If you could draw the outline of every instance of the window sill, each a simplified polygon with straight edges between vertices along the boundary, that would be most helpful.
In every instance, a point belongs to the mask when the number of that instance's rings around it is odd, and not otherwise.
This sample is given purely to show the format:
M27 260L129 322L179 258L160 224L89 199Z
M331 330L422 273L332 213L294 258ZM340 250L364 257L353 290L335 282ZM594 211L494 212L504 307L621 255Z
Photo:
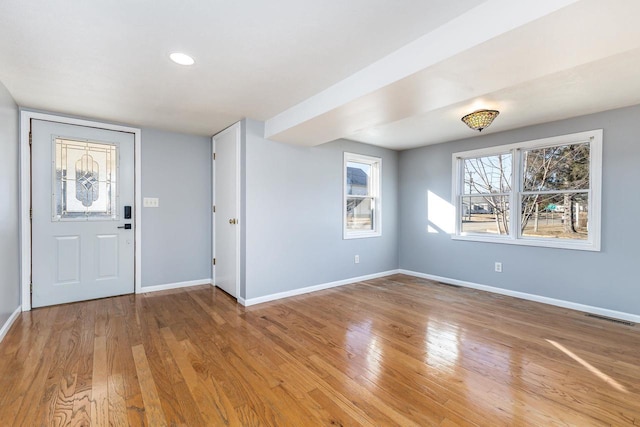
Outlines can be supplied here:
M343 240L357 239L368 238L380 237L381 236L381 232L363 232L361 233L344 233L343 236Z
M471 241L489 243L507 244L514 245L539 247L548 248L565 249L587 251L598 252L600 251L600 247L599 243L589 242L585 241L575 242L546 239L524 238L517 239L506 236L500 237L473 235L452 235L451 240Z

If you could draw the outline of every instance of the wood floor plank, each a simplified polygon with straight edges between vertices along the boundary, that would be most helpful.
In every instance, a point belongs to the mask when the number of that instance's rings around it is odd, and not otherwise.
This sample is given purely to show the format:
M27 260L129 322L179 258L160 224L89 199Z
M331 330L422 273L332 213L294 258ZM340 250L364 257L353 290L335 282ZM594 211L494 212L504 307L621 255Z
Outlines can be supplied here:
M97 301L89 301L81 304L83 310L79 313L77 326L78 331L78 344L73 356L73 359L77 361L75 370L76 382L74 397L73 417L74 417L73 425L89 425L91 422L91 413L93 404L92 399L92 385L95 342L95 323L96 307Z
M4 425L183 426L217 425L270 426L332 425L509 426L521 425L640 426L640 329L587 317L580 312L400 275L395 275L245 308L219 289L203 286L111 298L33 310L20 315L0 346L0 419Z
M122 427L129 425L124 386L124 381L122 375L118 373L113 373L108 376L109 398L109 426Z
M147 360L147 356L142 345L136 345L132 347L133 356L139 381L144 405L144 409L148 425L161 427L167 425L166 419L164 415L154 380Z
M94 353L92 383L92 397L91 420L91 425L98 426L108 425L109 419L109 394L108 379L107 352L106 337L103 335L95 337L94 344Z

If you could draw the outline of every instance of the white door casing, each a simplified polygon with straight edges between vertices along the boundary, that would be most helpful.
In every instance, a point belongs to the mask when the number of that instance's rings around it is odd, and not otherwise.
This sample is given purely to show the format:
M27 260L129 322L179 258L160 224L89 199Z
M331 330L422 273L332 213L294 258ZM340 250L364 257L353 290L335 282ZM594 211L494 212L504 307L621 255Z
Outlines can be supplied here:
M32 276L33 286L32 303L34 307L98 298L134 292L134 278L135 228L134 153L135 135L131 133L33 119L31 123L32 137L31 164L32 180ZM62 171L67 174L64 189L56 176ZM112 185L105 182L108 165L113 167L110 178ZM124 206L131 206L131 218L124 219ZM55 170L58 163L65 163L64 168ZM97 211L86 215L83 210ZM130 224L130 229L120 228L126 224ZM113 197L108 197L110 187ZM99 213L109 209L111 213Z
M215 286L220 288L237 299L240 294L240 226L239 221L241 208L240 201L240 166L241 144L241 127L239 122L212 137L212 145L215 156L213 167L214 192L213 197L215 207L214 220L213 252L216 262L213 268L213 281Z

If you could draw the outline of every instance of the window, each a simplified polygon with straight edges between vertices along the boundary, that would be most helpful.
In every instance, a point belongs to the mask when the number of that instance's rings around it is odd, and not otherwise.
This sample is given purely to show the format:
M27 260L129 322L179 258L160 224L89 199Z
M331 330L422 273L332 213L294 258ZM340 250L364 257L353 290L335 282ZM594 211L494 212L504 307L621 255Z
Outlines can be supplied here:
M456 239L600 251L600 205L602 130L586 132L453 154L453 167L454 203L456 210Z
M381 187L380 183L381 169L381 159L379 158L344 152L344 197L343 210L344 226L343 235L345 239L381 236Z
M52 197L52 221L117 220L117 190L118 156L117 145L97 142L77 141L59 138L53 138L55 159L54 164L54 175Z

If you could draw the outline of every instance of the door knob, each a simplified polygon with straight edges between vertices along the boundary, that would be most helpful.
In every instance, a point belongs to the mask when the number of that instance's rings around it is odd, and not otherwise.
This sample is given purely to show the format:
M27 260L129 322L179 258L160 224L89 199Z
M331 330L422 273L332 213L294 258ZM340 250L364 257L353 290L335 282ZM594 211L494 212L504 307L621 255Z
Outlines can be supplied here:
M235 219L229 219L229 223L232 224L236 224L237 222L237 220Z

